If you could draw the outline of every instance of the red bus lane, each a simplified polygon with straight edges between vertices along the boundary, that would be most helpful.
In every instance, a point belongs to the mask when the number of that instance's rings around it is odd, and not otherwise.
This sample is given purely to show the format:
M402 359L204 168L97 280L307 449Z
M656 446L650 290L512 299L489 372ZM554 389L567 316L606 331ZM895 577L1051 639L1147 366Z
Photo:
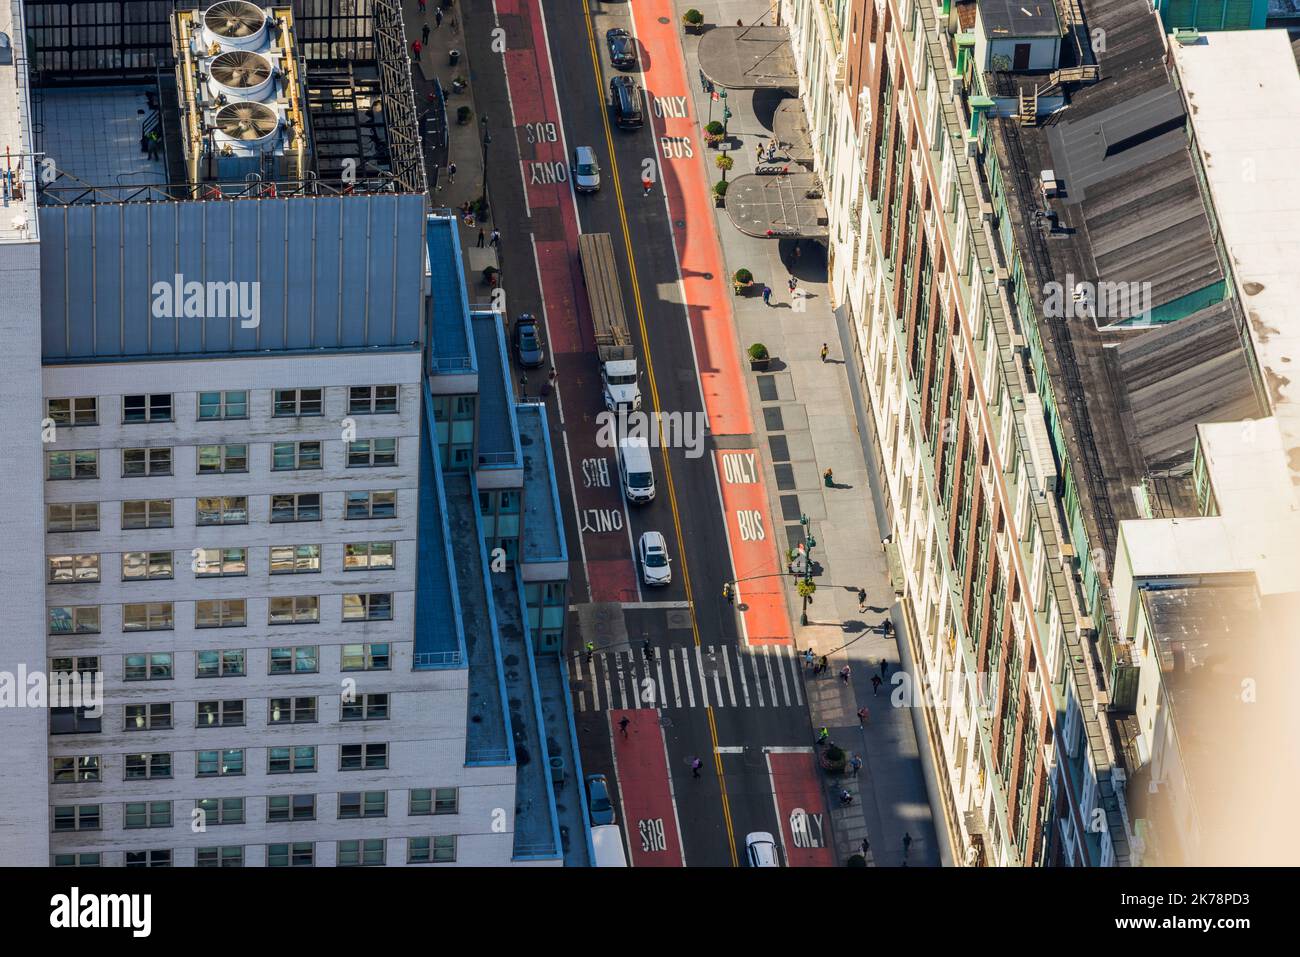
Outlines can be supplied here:
M609 712L615 770L621 799L622 827L631 851L631 866L648 867L684 867L684 856L668 765L666 747L658 709L617 709ZM626 738L618 728L619 721L625 717L629 720Z
M509 17L517 25L503 54L524 184L532 220L533 238L504 236L503 287L508 289L511 270L532 268L534 246L550 350L564 404L566 450L591 601L638 601L638 588L625 507L620 489L614 451L597 445L597 415L604 409L590 315L582 283L577 251L578 221L568 180L568 166L542 16L539 6L528 0L495 0L498 18ZM530 386L534 395L546 376L534 372Z
M793 635L784 600L782 570L772 539L773 527L760 471L761 463L756 449L715 450L715 460L736 583L736 603L741 615L745 638L751 644L791 644Z
M769 749L767 759L787 866L795 867L835 867L827 814L813 755L810 750L796 749L781 751Z

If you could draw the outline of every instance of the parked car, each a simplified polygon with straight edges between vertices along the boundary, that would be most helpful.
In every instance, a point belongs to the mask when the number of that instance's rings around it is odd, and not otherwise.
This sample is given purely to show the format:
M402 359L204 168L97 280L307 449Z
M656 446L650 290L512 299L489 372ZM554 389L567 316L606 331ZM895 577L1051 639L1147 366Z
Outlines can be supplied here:
M574 187L577 192L596 192L600 186L600 171L593 147L579 146L574 149L573 176Z
M775 842L771 832L752 832L746 836L746 846L748 865L754 867L779 867L780 865Z
M637 53L636 42L628 32L621 28L614 28L607 31L606 40L611 64L618 69L627 69L634 68L637 64Z
M615 815L609 792L607 780L604 774L594 774L587 777L589 814L593 826L609 825L615 823Z
M644 120L641 104L642 100L642 90L629 76L616 76L610 82L610 102L615 114L615 122L620 128L631 129L641 128Z
M534 316L526 313L519 316L515 324L513 338L516 352L520 366L524 368L538 368L545 362L545 350L541 340L539 325Z
M647 585L666 585L671 583L671 560L668 556L665 537L658 531L647 531L640 536L638 548L643 581Z

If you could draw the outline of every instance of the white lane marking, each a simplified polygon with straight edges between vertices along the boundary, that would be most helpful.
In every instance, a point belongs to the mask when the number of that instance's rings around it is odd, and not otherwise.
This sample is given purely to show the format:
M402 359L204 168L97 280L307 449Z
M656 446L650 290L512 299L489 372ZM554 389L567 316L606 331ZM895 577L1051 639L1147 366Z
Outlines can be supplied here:
M619 804L622 821L627 822L627 816L624 798L624 789L621 785L621 776L619 769L613 717L610 713L609 718L610 750L613 763L614 780L619 784L618 790L619 794ZM629 866L636 866L630 852L630 835L628 845L625 849L628 851L627 858ZM620 836L624 832L620 828Z
M776 667L781 680L782 697L787 705L791 705L791 698L787 681L785 664L788 660L788 647L784 646L776 646L776 654L777 662Z
M551 333L545 299L541 296L540 305L543 327L545 331L547 347L552 342ZM565 421L562 399L560 393L558 378L551 388L555 394L559 423L563 428ZM530 233L529 237L532 248L536 274L538 278L540 289L541 279L541 274L535 234ZM555 355L551 354L551 367L555 368Z
M723 706L723 695L721 683L721 678L717 664L717 655L712 646L709 649L710 656L713 660L714 668L714 672L713 676L715 689L715 698L719 707ZM732 704L736 704L733 699Z
M732 577L736 575L734 553L732 549L729 519L729 515L723 498L716 454L710 454L710 459L717 492L720 512L724 526L724 536L727 545L729 566ZM745 615L742 611L740 615L740 636L744 645L748 647L748 639ZM739 583L733 586L735 590L735 599L738 604L742 601Z
M744 754L744 746L717 746L714 751L719 754Z
M622 609L627 610L679 610L688 609L692 606L690 601L680 600L682 601L652 601L624 602L620 603Z
M605 694L606 709L612 702L608 665L604 654L601 655L602 672ZM594 656L590 664L591 682L593 691L594 705L594 710L601 710L597 680L597 669Z
M764 645L764 653L763 657L772 699L774 707L779 706L775 681L772 671L770 653L771 645Z
M759 668L759 653L758 646L750 646L748 658L753 671L755 682L755 689L758 700L759 707L766 707L762 678Z
M531 207L529 202L527 185L523 170L523 162L521 161L517 164L521 183L521 188L525 203L527 216L531 219ZM507 72L505 87L507 94L507 99L511 122L511 128L514 129L517 125L510 85L510 79ZM494 26L500 28L499 18L495 0L493 0L492 5Z
M695 707L695 698L693 688L693 683L691 678L690 655L690 649L686 647L681 649L683 662L683 674L687 690L689 707Z
M609 685L609 676L611 671L615 671L614 683L618 690L620 701L619 707L626 708L625 693L622 681L621 653L613 652L602 656L606 675L607 689ZM615 708L614 699L611 695L607 700L606 708L611 709ZM609 660L612 655L613 661Z
M792 657L791 661L792 677L791 681L794 687L797 703L801 708L805 702L802 694L803 674L803 670L804 666L802 658L796 654L793 648L791 649Z
M586 703L586 693L579 681L579 689L577 694L579 711L584 712L587 710ZM576 652L573 656L573 672L581 677L583 673L580 660L580 655Z
M770 754L774 749L764 748L764 759L768 770L775 816L778 828L782 838L782 846L783 855L788 867L788 854L785 850L788 822L784 819L781 811L774 771L770 759ZM793 840L793 833L789 837Z
M703 707L707 708L710 707L707 687L707 680L703 669L702 654L701 648L698 645L694 647L696 664L698 670L700 691Z
M730 658L727 645L721 645L722 653L731 706L735 707L737 703L735 692L734 682L731 670Z
M675 649L669 649L668 654L673 691L674 702L674 707L681 708L682 702L677 673L677 667L675 653Z
M750 652L747 646L742 645L737 647L737 669L739 674L744 704L746 708L750 708L750 699L745 668L745 660L750 656Z
M571 497L575 515L581 514L576 493L576 484L566 431L561 429L561 435L566 463L569 472ZM583 536L579 528L578 538L584 573L583 578L586 586L587 602L592 602L591 579Z
M669 790L674 819L676 825L680 866L685 866L685 861L683 839L672 776L672 772L666 740L666 735L660 731L661 744L663 744L665 761L665 769ZM656 722L662 729L662 713L656 709ZM630 832L628 838L630 844L631 837ZM626 823L627 818L625 813L624 819Z
M775 754L809 754L814 753L815 749L810 746L768 746L763 749L766 753Z

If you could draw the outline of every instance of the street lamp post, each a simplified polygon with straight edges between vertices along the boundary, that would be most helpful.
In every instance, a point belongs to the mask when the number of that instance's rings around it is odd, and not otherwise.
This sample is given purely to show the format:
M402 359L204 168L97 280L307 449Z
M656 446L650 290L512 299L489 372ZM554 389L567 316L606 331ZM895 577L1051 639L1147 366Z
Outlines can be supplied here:
M482 154L482 198L485 211L488 205L488 181L487 177L488 159L488 147L492 141L488 126L488 117L485 113L480 119Z
M802 599L802 608L800 622L805 627L808 623L807 609L812 589L811 560L812 549L816 546L816 538L810 534L806 534L806 545L803 559L804 563L802 583L804 587L800 591ZM800 520L801 526L807 529L809 525L809 520L806 514L802 514Z

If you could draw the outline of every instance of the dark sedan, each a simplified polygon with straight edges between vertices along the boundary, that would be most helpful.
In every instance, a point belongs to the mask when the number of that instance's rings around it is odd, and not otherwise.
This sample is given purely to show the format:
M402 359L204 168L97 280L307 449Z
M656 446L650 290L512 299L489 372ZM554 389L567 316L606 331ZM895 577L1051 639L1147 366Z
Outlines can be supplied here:
M526 368L538 368L545 362L545 351L542 345L538 321L531 315L526 313L521 315L515 323L513 341L520 366Z
M626 30L619 28L607 30L606 39L609 51L611 64L615 67L621 69L634 68L637 64L637 55L636 42Z

